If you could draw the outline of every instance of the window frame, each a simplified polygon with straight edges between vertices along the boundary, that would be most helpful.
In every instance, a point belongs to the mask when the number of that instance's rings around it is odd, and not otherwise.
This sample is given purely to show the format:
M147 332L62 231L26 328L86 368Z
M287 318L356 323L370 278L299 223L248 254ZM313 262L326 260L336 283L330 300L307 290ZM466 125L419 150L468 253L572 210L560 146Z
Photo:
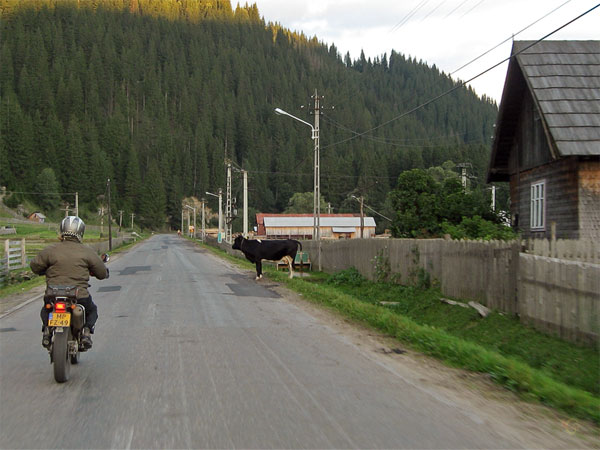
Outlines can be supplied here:
M546 178L532 183L530 187L530 229L533 231L545 231L546 219L546 209L547 188Z

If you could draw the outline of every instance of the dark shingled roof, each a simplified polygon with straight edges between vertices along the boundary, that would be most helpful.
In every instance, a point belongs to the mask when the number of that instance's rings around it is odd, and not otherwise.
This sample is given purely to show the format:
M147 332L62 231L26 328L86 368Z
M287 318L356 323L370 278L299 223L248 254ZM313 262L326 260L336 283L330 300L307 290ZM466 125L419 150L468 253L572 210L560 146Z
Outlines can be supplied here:
M514 119L519 109L524 87L520 81L524 76L525 83L542 115L559 156L586 155L600 155L600 41L541 41L528 48L535 41L514 41L512 55L516 55L510 62L499 114L495 139L493 145L488 180L499 179L493 174L503 172L512 143L515 126Z

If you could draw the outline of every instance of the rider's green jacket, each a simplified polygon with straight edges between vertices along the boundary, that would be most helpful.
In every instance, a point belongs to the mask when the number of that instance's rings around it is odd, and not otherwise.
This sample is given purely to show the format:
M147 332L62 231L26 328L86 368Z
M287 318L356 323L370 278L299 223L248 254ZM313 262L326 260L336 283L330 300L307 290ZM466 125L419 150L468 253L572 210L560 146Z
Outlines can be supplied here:
M30 263L31 270L38 275L46 275L46 282L48 286L77 286L77 298L84 298L89 296L88 285L90 274L99 279L107 278L108 274L107 268L99 256L90 248L76 240L66 238L60 242L49 246L40 251Z

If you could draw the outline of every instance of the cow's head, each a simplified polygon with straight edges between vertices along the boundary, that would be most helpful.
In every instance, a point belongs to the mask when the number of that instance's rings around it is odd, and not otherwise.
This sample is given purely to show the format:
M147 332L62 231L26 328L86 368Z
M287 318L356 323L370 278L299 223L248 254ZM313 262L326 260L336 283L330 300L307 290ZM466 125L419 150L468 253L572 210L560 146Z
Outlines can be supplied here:
M241 245L244 238L242 235L238 235L235 239L232 246L232 249L236 249L241 250Z

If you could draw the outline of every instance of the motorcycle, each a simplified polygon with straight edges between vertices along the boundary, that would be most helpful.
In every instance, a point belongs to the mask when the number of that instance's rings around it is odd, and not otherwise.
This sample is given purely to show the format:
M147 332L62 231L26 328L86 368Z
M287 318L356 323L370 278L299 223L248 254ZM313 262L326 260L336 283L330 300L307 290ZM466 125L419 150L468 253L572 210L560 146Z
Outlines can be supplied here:
M88 350L81 342L83 328L85 323L85 307L77 302L77 287L71 286L54 286L48 285L46 291L45 298L46 302L45 307L49 310L48 328L50 343L48 348L54 376L56 382L61 383L69 381L71 365L79 364L80 353ZM110 257L106 254L102 254L102 259L106 263Z
M48 286L46 293L46 308L50 310L48 322L48 329L50 336L50 345L48 349L50 356L50 360L53 365L54 379L59 383L65 382L69 379L71 364L78 364L81 352L86 350L81 343L81 335L85 321L85 308L77 302L76 294L77 288L72 286Z

